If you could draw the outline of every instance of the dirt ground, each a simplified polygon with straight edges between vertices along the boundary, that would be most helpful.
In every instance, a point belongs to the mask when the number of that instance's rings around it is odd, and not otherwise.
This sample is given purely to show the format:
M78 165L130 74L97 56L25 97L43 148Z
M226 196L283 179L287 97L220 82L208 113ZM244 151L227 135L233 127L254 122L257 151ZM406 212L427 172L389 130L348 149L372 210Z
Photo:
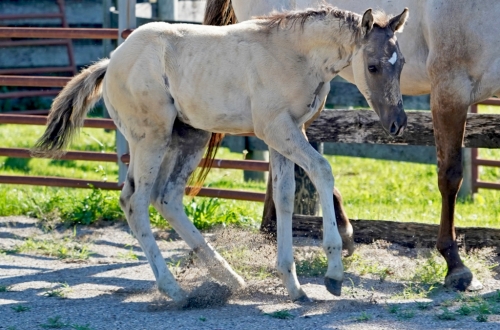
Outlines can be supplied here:
M401 280L416 271L423 255L429 255L431 251L423 249L409 249L384 242L357 246L356 258L347 269L342 297L334 297L327 292L320 276L299 277L304 289L315 302L299 304L290 302L274 270L275 247L257 233L234 229L217 231L205 234L207 238L247 280L247 289L232 294L223 286L211 280L202 266L190 253L185 243L172 232L157 230L155 235L166 260L183 287L194 293L193 308L181 309L157 292L152 272L134 237L125 223L54 230L46 232L39 228L36 220L24 217L0 217L0 329L41 329L46 328L93 329L312 329L500 329L500 278L496 264L499 260L497 253L492 251L476 251L476 258L484 258L475 271L485 287L480 293L461 294L439 287L427 297L411 289L415 282ZM296 239L296 256L313 270L321 241L308 239ZM468 313L464 305L472 307Z

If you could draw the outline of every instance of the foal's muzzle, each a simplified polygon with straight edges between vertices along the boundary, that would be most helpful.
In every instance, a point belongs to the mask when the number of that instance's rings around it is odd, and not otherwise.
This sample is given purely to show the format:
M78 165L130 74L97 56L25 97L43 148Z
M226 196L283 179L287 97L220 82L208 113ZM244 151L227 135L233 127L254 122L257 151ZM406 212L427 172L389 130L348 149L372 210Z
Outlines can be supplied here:
M407 116L402 108L397 107L396 110L391 111L391 112L382 123L384 128L390 135L395 136L402 136L407 125Z

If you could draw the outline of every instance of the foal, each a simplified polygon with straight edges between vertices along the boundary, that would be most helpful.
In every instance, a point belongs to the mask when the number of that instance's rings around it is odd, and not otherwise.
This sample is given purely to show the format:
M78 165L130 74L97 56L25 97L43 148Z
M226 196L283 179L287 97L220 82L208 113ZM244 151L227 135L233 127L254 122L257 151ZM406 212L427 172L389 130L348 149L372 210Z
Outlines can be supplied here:
M357 83L370 105L380 116L383 127L392 135L401 135L407 124L400 93L399 78L404 62L395 35L404 25L409 11L392 18L367 10L363 16L331 7L325 6L314 10L280 13L234 25L222 27L159 23L151 23L138 28L109 58L92 65L70 81L53 103L46 131L35 146L34 154L56 157L67 145L72 135L82 124L86 114L102 93L108 112L129 143L131 159L120 202L132 231L137 238L152 268L159 290L177 302L185 303L187 295L170 273L152 234L148 214L148 206L151 202L207 266L212 276L235 289L242 287L245 282L204 239L183 211L182 199L188 178L199 163L212 132L233 134L253 133L269 145L278 222L278 252L277 269L292 300L308 300L297 279L293 257L292 236L292 217L294 194L293 162L306 170L318 190L324 217L324 248L329 262L324 284L332 294L340 295L344 275L341 259L341 239L336 224L331 194L334 182L329 163L310 146L300 128L315 114L329 90L329 81L341 70L350 64L354 69Z

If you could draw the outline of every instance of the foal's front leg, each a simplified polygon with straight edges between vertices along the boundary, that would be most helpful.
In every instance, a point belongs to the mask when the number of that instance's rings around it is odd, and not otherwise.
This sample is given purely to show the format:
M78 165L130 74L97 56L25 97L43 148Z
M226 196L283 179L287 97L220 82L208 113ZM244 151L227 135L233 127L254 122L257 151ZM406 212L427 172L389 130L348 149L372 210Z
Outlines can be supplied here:
M275 150L270 148L270 162L272 169L273 198L275 203L277 215L277 241L278 247L277 270L292 300L297 301L310 301L305 293L301 288L297 278L293 254L292 233L292 215L294 207L295 177L294 179L294 163L284 157Z
M335 295L340 295L343 278L343 267L341 258L342 246L342 242L336 222L333 200L331 195L334 187L334 181L330 165L327 160L320 155L309 143L303 134L289 114L285 112L273 121L269 123L265 123L265 128L263 132L263 140L272 148L304 169L311 179L317 190L319 195L323 213L323 248L327 256L328 262L328 267L325 277L325 285L329 292ZM281 221L278 216L278 223Z

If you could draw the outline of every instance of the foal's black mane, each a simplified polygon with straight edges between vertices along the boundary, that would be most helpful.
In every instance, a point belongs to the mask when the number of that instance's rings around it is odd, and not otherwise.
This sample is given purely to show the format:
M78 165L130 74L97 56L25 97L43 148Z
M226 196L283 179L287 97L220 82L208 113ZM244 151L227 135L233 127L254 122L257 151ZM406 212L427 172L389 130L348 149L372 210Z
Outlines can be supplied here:
M338 19L342 25L348 24L349 29L358 30L361 23L359 15L349 11L339 9L336 7L328 5L323 5L316 9L308 9L301 11L288 11L275 13L265 16L255 17L258 19L262 19L265 26L269 28L280 27L285 27L291 23L291 27L294 27L299 21L302 29L309 18L318 19L326 18L329 16ZM389 21L390 17L384 13L379 11L374 12L375 24L376 25L382 28L386 27Z

